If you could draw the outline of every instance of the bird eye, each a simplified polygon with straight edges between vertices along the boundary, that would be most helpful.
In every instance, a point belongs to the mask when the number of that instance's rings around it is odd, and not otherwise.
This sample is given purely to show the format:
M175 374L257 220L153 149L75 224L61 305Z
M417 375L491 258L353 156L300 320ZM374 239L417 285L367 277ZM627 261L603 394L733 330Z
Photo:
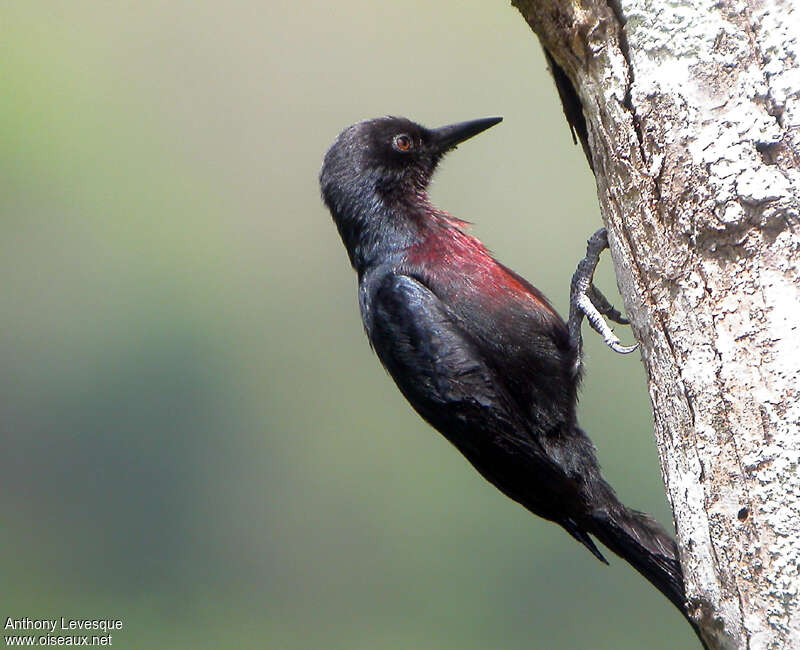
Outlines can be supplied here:
M392 144L394 148L398 151L403 152L407 152L411 150L413 146L413 142L409 136L404 134L402 134L394 137Z

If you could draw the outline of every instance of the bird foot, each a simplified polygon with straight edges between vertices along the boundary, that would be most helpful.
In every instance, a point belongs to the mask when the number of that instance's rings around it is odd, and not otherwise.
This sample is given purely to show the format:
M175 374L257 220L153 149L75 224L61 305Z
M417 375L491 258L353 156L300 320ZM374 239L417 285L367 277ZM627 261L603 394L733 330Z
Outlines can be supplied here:
M570 335L579 350L578 364L580 364L582 346L581 325L585 315L593 329L599 333L608 347L619 354L628 354L637 349L637 344L630 346L623 345L604 318L619 324L629 323L593 284L593 276L600 259L600 255L608 246L606 229L602 228L593 234L587 243L587 254L579 263L572 279L571 285L569 327Z

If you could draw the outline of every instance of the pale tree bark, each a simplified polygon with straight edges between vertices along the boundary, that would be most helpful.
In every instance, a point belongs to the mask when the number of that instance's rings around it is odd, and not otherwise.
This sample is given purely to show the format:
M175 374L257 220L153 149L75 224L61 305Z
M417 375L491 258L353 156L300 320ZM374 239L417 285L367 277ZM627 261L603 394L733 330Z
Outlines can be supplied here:
M585 128L578 112L571 120L589 148L618 282L646 368L665 485L673 509L689 606L710 648L800 648L800 248L800 8L795 0L517 0L513 1L555 62L555 76L562 75L562 100L582 105Z

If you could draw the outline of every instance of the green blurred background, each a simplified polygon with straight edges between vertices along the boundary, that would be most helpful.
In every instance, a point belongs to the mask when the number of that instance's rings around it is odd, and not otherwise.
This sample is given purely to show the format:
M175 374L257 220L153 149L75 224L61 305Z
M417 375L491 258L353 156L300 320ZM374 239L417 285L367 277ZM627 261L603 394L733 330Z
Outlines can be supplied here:
M431 126L500 113L506 121L449 157L436 179L434 200L466 220L503 261L533 281L565 312L569 278L591 232L600 225L594 183L579 147L573 146L537 42L518 13L505 2L280 1L52 2L3 2L0 50L0 245L2 326L0 333L2 458L0 462L0 617L122 617L113 645L124 648L425 649L694 648L690 631L666 600L618 559L605 568L559 529L528 514L484 482L457 453L411 411L369 350L358 316L355 278L330 218L319 200L317 175L322 155L342 127L384 113L405 115ZM647 394L638 355L619 358L590 336L581 420L597 444L607 477L627 502L669 522L652 436ZM611 291L614 278L606 259L598 282Z

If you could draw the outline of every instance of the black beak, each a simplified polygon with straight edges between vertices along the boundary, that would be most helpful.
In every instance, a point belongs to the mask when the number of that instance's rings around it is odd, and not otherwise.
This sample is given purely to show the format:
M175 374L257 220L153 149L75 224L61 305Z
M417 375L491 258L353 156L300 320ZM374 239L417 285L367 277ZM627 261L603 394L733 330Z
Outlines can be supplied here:
M431 130L430 132L432 136L431 145L436 151L443 153L453 148L460 143L478 134L502 121L503 117L492 117L468 121L449 125Z

